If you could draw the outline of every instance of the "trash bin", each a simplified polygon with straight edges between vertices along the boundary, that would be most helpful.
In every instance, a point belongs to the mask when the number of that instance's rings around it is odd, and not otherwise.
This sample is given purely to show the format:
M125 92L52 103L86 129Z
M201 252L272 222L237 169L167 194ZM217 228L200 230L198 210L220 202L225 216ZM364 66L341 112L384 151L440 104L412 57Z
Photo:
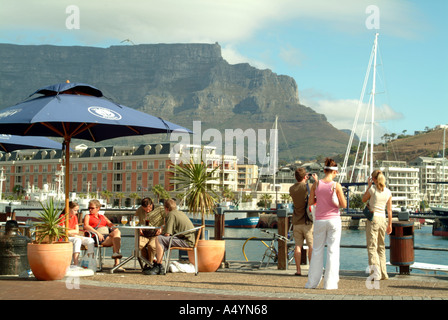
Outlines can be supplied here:
M392 223L392 232L390 235L390 263L395 266L398 266L400 270L400 274L409 274L410 270L410 266L414 263L414 223L409 221L397 221Z
M5 229L5 233L0 236L0 275L18 275L30 269L27 256L27 245L30 241L29 238L22 236L17 233L18 230L16 221L11 220L7 222Z

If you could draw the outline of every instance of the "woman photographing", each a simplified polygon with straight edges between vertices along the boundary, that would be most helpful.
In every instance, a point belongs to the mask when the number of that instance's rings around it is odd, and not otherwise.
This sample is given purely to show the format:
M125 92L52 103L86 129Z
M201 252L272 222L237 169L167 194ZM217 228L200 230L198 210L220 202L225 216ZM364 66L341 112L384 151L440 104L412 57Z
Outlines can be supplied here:
M366 222L366 242L367 246L369 267L374 276L374 280L385 280L389 278L387 273L386 264L385 235L392 233L392 197L391 192L386 186L386 178L380 170L374 170L368 181L368 188L363 196L362 201L365 202L369 201L369 209L374 213L373 216L372 221L368 220ZM388 221L386 221L385 212L387 208Z

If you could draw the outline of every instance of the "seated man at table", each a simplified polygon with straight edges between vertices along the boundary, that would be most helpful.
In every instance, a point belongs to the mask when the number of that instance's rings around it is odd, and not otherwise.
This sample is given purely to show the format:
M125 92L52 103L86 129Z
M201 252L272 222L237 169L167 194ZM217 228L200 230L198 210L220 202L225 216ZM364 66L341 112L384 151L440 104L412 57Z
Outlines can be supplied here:
M154 204L151 198L147 197L142 199L141 206L137 209L135 214L139 219L141 225L147 225L157 227L161 227L164 223L165 215L163 206L158 206L154 208ZM139 249L143 258L147 259L151 264L154 259L156 251L156 237L155 230L144 230L140 229L140 234Z
M184 212L177 210L176 202L172 199L164 200L164 207L166 215L166 224L162 234L161 228L157 231L156 252L156 261L151 269L145 270L142 273L149 275L164 274L164 269L162 265L164 251L167 250L171 236L178 233L194 228L194 227L191 221ZM174 237L172 241L172 246L179 247L193 247L195 242L195 233L189 233L187 234Z

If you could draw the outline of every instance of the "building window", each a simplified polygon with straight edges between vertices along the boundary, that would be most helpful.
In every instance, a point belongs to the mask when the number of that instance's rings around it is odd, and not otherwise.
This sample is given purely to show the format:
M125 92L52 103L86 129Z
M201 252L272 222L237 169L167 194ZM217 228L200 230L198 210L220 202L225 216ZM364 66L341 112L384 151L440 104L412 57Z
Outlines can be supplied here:
M123 168L123 164L120 162L115 162L114 165L114 170L122 170Z

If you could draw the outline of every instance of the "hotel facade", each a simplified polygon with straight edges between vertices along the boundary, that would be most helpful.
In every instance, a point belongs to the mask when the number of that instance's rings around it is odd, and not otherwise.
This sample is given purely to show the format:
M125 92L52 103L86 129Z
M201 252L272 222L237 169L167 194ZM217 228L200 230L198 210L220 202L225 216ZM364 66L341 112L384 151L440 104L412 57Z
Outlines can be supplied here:
M130 146L89 147L79 144L70 154L70 168L69 191L73 193L87 193L107 191L114 193L122 193L127 197L134 192L141 196L154 196L151 192L153 185L161 185L173 196L179 192L172 183L173 174L169 172L173 167L173 161L178 162L182 153L198 154L202 151L209 171L223 163L222 169L216 171L215 189L220 190L224 187L237 191L237 158L233 156L216 155L213 147L181 146L179 154L172 154L173 142ZM63 190L59 177L63 174L62 150L24 150L0 154L0 167L4 174L4 180L1 184L1 191L4 198L16 194L18 190L40 189Z

